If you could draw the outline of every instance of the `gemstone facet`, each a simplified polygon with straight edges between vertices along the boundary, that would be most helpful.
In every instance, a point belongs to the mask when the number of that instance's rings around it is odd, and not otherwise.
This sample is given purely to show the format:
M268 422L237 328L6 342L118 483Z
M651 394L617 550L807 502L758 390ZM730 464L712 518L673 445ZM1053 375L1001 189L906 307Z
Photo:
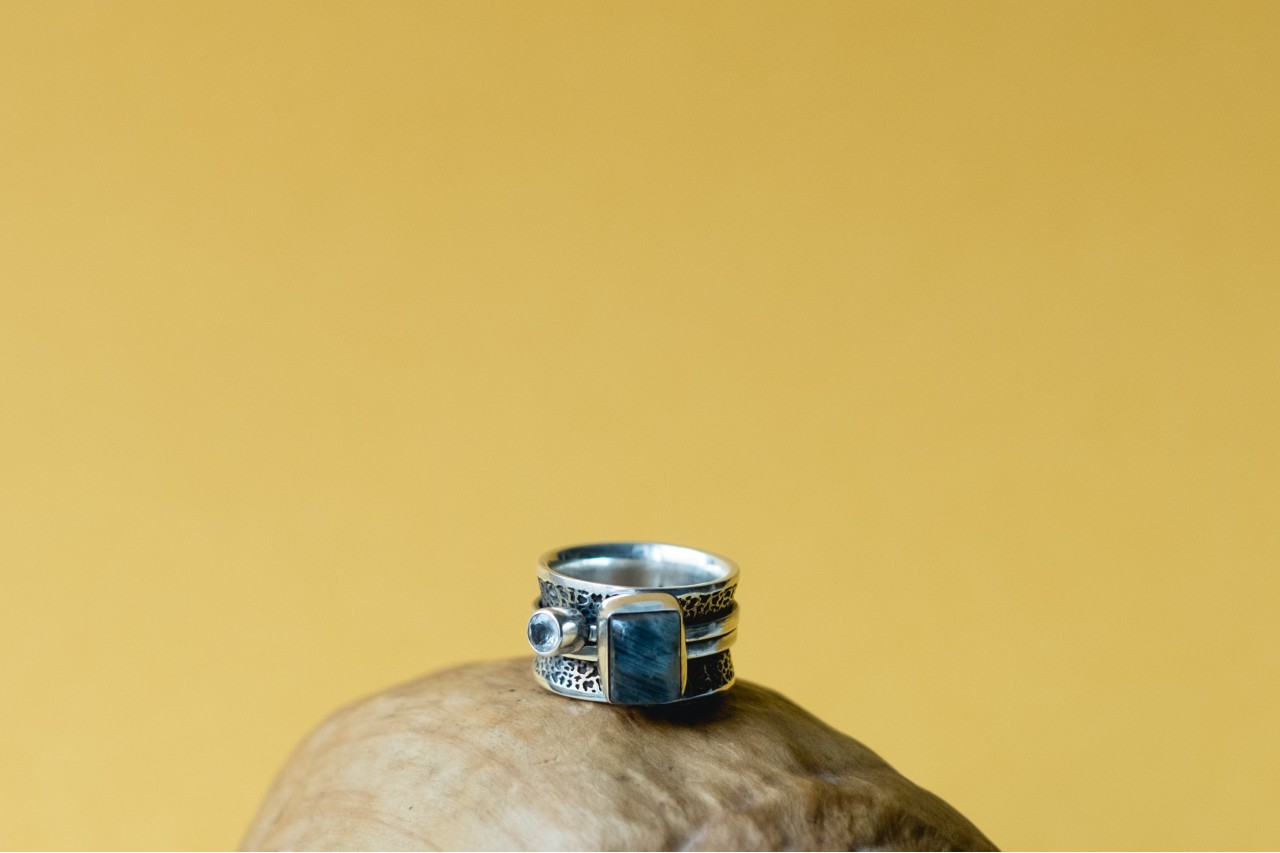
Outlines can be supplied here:
M561 638L561 629L554 616L544 611L538 611L533 614L528 623L527 634L529 642L533 649L540 654L548 654L556 650L559 646Z

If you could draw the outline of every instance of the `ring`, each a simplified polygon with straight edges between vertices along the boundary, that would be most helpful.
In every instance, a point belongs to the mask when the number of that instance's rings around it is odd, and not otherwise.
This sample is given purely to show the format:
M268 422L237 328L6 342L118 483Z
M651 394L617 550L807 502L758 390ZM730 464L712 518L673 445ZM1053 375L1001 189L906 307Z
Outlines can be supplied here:
M659 705L690 700L726 691L734 684L734 672L729 650L737 638L738 606L734 599L738 577L738 566L723 557L693 548L654 542L625 542L575 546L546 553L539 560L537 574L540 591L527 625L527 639L536 654L532 671L541 685L562 696L625 705Z

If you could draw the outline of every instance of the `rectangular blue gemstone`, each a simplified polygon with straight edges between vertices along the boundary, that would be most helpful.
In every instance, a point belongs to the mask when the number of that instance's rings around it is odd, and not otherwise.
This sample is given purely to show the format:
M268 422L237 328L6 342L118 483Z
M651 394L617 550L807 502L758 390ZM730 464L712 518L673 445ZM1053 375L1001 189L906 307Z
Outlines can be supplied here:
M609 636L609 701L623 704L653 704L670 702L680 698L683 663L680 656L681 613L668 610L614 614L608 618Z

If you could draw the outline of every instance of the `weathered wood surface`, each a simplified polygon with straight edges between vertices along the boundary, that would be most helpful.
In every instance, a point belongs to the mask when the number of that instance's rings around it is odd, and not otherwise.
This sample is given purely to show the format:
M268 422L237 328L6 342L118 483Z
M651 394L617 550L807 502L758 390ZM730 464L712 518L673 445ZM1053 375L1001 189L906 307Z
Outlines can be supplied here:
M990 841L953 808L897 773L871 750L829 727L778 694L742 681L726 697L695 707L651 711L570 700L546 692L530 678L528 658L469 665L436 673L340 709L303 741L280 774L243 841L243 849L722 849L994 849Z

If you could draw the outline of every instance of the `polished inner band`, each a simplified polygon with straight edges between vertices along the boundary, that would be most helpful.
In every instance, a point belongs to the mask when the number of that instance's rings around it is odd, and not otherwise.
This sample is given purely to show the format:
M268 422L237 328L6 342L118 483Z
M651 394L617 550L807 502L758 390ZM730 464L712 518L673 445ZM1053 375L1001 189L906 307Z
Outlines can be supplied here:
M572 547L544 554L539 565L548 575L590 586L629 588L635 590L668 590L679 588L695 591L700 588L719 585L736 579L737 567L721 557L696 549L663 543L639 542L635 543L608 543Z

